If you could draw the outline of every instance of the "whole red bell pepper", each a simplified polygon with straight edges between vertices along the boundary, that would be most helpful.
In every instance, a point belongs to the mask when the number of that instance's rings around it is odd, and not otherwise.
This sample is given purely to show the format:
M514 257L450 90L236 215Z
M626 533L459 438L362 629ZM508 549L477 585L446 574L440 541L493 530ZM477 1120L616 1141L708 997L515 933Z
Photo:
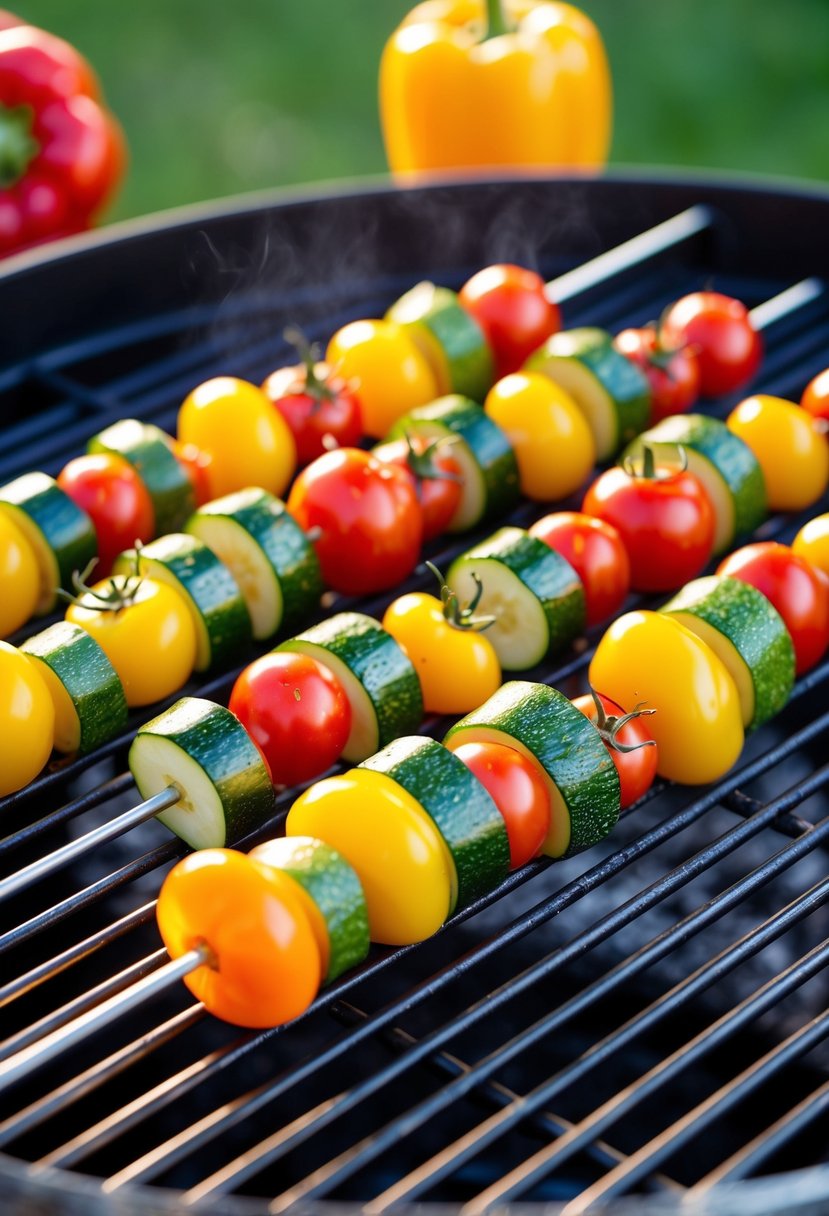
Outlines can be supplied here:
M41 29L16 22L14 16L0 10L0 255L87 229L119 180L125 165L125 142L118 122L103 104L97 79L88 62L65 41Z

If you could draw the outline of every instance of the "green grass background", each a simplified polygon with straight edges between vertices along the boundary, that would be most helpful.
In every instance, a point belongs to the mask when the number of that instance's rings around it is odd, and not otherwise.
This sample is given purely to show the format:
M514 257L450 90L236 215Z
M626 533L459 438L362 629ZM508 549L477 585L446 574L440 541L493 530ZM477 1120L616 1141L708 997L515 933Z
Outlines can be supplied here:
M411 4L406 0L236 0L31 0L14 8L20 16L70 39L95 65L110 103L125 128L132 155L128 177L106 218L117 219L262 188L349 179L386 172L376 101L377 66L384 41ZM611 160L612 166L692 167L713 172L746 172L767 176L824 180L829 176L829 0L600 0L584 0L581 7L596 21L605 39L615 85L615 126Z

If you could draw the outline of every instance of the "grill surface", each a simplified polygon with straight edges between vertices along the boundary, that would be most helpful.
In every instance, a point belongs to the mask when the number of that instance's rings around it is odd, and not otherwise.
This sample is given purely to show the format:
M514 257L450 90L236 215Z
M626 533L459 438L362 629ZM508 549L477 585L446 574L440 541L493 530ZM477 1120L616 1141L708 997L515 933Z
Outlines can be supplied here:
M534 863L418 948L382 951L321 995L307 1015L279 1031L243 1034L204 1016L180 983L125 1011L84 1043L68 1039L51 1063L5 1086L0 1097L0 1189L5 1211L152 1212L182 1209L250 1213L355 1203L379 1214L393 1204L463 1205L469 1216L494 1203L564 1203L569 1216L604 1201L617 1212L708 1211L825 1211L829 1198L826 1121L829 1093L826 994L829 803L827 661L799 681L786 711L747 742L738 767L713 789L660 787L623 819L605 845L563 864ZM260 201L105 234L14 263L0 276L1 480L36 467L54 473L114 416L138 416L173 430L177 406L190 387L218 372L259 380L289 356L279 335L289 321L322 340L348 319L376 315L419 277L457 287L473 269L500 259L532 264L559 283L567 326L644 324L681 293L709 283L756 306L768 348L757 389L794 399L829 358L829 195L723 185L610 179L446 185L423 190ZM0 906L0 1061L158 969L165 959L154 925L154 899L166 870L185 850L152 820L95 848ZM125 768L127 735L88 759L63 764L1 805L0 873L10 874L135 804L137 796ZM534 673L571 695L583 691L596 629L581 646ZM564 272L680 213L682 217L584 274ZM789 540L803 519L774 517L759 535ZM185 689L225 700L236 672ZM429 554L441 565L477 538L469 533ZM512 518L523 525L545 511L524 503ZM277 832L291 797L275 822L243 845ZM392 594L359 605L380 612ZM440 735L447 722L430 719L423 729Z

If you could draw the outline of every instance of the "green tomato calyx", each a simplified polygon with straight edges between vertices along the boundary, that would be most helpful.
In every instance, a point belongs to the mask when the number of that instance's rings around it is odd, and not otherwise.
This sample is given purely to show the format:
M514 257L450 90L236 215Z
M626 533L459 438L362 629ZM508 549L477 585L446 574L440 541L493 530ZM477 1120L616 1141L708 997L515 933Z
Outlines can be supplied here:
M476 586L476 592L469 604L462 606L456 593L447 585L441 572L432 562L426 560L425 564L437 579L440 587L440 594L444 617L450 626L457 629L482 632L495 623L496 619L494 615L475 616L475 612L483 593L483 583L473 571L472 576Z

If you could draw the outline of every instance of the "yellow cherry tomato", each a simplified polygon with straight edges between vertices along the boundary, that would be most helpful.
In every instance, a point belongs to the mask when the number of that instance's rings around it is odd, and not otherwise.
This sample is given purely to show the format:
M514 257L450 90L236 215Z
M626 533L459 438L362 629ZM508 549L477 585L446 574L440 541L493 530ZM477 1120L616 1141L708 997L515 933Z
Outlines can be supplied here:
M412 944L428 937L439 929L453 909L457 898L457 876L450 853L434 822L420 804L388 775L358 767L346 773L318 781L298 797L287 816L286 835L318 837L346 858L357 874L366 897L371 941L392 945Z
M179 442L191 444L208 456L205 472L211 496L215 498L251 486L257 486L277 496L283 495L296 468L297 458L295 441L286 421L261 389L246 381L233 377L217 377L202 384L191 392L180 408L177 425Z
M0 641L0 796L4 796L20 789L36 777L48 759L53 747L54 715L53 703L45 682L25 655L9 643Z
M128 706L143 706L162 699L180 689L192 673L196 656L196 632L191 613L182 596L171 587L143 577L137 585L134 576L115 575L90 587L67 610L66 619L85 629L101 646L121 679ZM113 602L113 596L120 597L123 605L115 611L105 605Z
M4 514L0 514L0 637L5 637L23 625L34 613L39 596L40 581L36 556L27 539L11 518Z
M302 1014L318 992L322 971L316 940L297 890L297 884L287 876L251 861L248 857L228 849L204 849L187 857L171 870L160 891L156 912L159 930L170 956L175 959L201 945L210 951L209 960L186 976L184 983L212 1014L236 1025L255 1028L278 1026Z
M497 655L486 635L473 627L455 626L448 620L442 603L435 596L414 592L403 595L391 603L384 614L382 625L399 643L416 669L422 688L424 707L427 712L446 714L465 714L484 702L501 686L501 670Z
M729 430L743 440L753 452L761 467L765 482L769 510L795 511L802 509L817 501L829 485L829 445L818 427L818 421L800 406L774 396L756 395L746 399L735 408L726 420Z
M433 373L426 359L406 329L400 325L387 320L360 320L348 324L333 334L326 352L326 362L343 378L351 384L359 399L364 430L368 436L383 438L396 420L411 409L429 402L438 397L438 387Z
M721 660L694 634L670 616L650 611L633 611L622 616L609 627L598 646L589 669L590 686L613 700L628 712L640 704L655 711L648 719L648 728L658 747L658 772L667 779L687 784L701 784L715 781L730 769L740 754L744 737L740 702L737 688Z
M792 551L822 573L829 577L829 512L818 516L804 524L796 535L791 545Z
M593 469L596 454L593 436L585 417L565 390L545 376L532 372L517 372L500 379L488 393L484 405L485 412L505 431L516 455L522 492L529 498L538 501L554 501L565 497L579 488Z

